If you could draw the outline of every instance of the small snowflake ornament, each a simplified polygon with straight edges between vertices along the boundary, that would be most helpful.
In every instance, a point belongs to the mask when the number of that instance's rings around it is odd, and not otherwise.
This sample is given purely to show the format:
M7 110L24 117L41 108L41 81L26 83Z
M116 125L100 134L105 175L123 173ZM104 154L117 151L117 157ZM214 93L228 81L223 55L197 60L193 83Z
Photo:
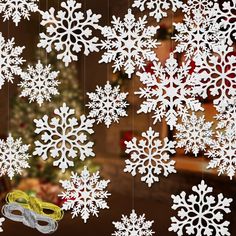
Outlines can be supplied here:
M59 95L57 87L61 83L56 79L59 73L59 71L51 71L51 66L50 64L44 67L40 61L39 60L35 67L29 65L27 71L28 72L22 72L21 75L22 80L19 84L19 85L22 89L20 96L23 97L29 97L29 101L30 103L36 100L39 105L40 107L44 101L44 100L49 101L51 100L51 95Z
M200 184L192 187L193 194L187 196L186 192L181 192L180 195L172 195L173 203L172 210L178 210L178 217L171 217L172 224L168 231L175 231L178 236L186 235L205 236L229 236L230 234L228 230L229 222L223 220L224 213L229 213L231 212L229 208L232 201L232 198L225 198L222 193L218 194L217 198L211 194L213 190L213 188L206 185L203 179Z
M134 72L136 67L139 69L144 69L146 64L146 60L150 61L157 60L154 50L159 44L156 39L153 39L156 33L160 26L147 26L147 16L140 17L137 21L132 13L131 9L128 9L128 13L124 17L123 23L120 18L113 17L112 26L106 26L101 28L101 34L107 39L101 41L101 49L104 49L106 52L102 55L102 59L98 63L109 63L114 61L114 72L119 71L123 68L128 77L131 78L131 76Z
M159 138L159 133L154 131L150 126L148 131L142 133L142 139L137 142L137 138L134 137L131 141L125 141L126 147L126 153L130 155L130 159L125 161L126 165L124 171L125 172L130 172L134 177L138 171L142 175L141 180L147 183L150 188L153 183L159 181L159 176L162 172L165 177L172 173L177 173L174 167L175 161L170 159L170 154L175 154L175 146L176 142L170 141L166 137L164 140L164 145Z
M95 172L97 173L90 174L86 166L85 166L81 173L80 177L75 173L72 172L70 180L60 181L60 182L65 190L65 192L63 192L58 196L65 200L62 207L63 210L68 210L72 209L72 218L76 217L80 215L85 224L91 215L95 215L97 218L100 209L109 209L106 200L110 195L106 190L107 187L110 180L100 180L99 171Z
M146 221L145 216L145 214L138 216L135 211L136 210L132 210L132 212L128 218L128 216L122 215L121 222L113 222L114 227L115 225L116 231L111 235L114 236L151 236L156 232L153 232L151 228L154 222L155 221Z
M2 140L0 140L0 176L6 175L7 174L11 180L13 178L15 174L22 174L23 169L28 168L30 167L28 163L29 158L31 157L28 153L29 145L23 145L22 142L21 138L14 140L11 134L7 137L6 141Z
M38 47L46 48L46 52L51 52L53 47L58 53L57 58L62 60L67 67L72 61L78 61L78 54L84 47L84 54L87 55L91 52L98 51L97 43L99 39L93 35L93 31L98 28L98 23L101 15L94 14L91 10L87 10L85 14L81 11L81 3L78 3L74 0L67 0L66 2L62 2L60 6L64 9L59 11L55 15L55 9L50 7L49 11L42 12L42 19L41 26L47 26L46 33L40 33L40 41Z
M182 124L178 124L176 125L176 129L177 131L175 136L177 140L177 148L185 148L185 153L187 153L192 152L196 157L200 151L205 151L207 145L211 144L212 140L212 133L213 135L212 126L213 122L205 122L205 120L204 116L199 117L194 113L192 113L192 115L186 119L182 120Z
M24 47L15 46L15 42L13 38L6 40L5 39L2 35L2 33L0 33L0 90L2 87L6 80L7 81L13 83L14 77L16 75L20 75L21 71L22 71L20 67L23 63L25 60L24 61L22 57L20 57L23 51Z
M80 126L77 119L73 115L75 114L75 110L70 108L63 102L63 106L58 109L53 110L56 116L49 120L49 116L44 115L42 119L37 120L37 119L34 120L36 127L35 134L41 134L41 142L36 140L35 144L36 148L32 155L36 155L40 156L43 160L47 160L49 156L50 156L56 159L53 163L54 166L58 166L63 172L69 167L74 166L73 159L78 156L83 161L87 157L95 155L92 149L94 143L88 140L89 138L88 136L94 132L92 128L95 120L86 118L84 114L80 116Z
M128 94L129 93L120 93L120 86L117 86L113 88L112 87L109 82L108 80L106 84L104 87L104 89L98 86L96 88L96 92L94 93L87 93L91 102L90 102L85 106L88 106L91 110L88 116L90 118L97 118L97 123L100 123L104 121L104 122L108 129L110 125L111 125L112 121L119 122L119 117L122 117L127 116L126 110L125 110L128 105L128 104L125 100Z
M2 216L0 219L0 232L3 232L3 228L1 227L3 223L5 220L4 216L3 218Z

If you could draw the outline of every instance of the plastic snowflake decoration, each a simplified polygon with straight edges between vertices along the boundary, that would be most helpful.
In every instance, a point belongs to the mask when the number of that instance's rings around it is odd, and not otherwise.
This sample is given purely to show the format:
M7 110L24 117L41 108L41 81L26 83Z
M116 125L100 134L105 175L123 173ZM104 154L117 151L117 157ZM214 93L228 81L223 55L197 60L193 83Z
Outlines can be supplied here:
M104 121L105 125L106 125L108 129L110 125L111 125L112 121L119 122L119 117L122 117L127 116L125 109L128 105L125 99L127 97L128 93L120 93L120 86L117 86L113 88L112 87L109 82L108 80L107 83L104 88L104 89L98 86L96 88L96 92L94 93L87 93L88 96L91 101L85 106L88 106L91 110L88 116L90 118L97 118L97 123L100 123Z
M124 171L125 172L130 172L134 177L138 171L142 175L141 180L147 183L149 188L155 182L159 182L159 176L162 172L165 177L172 173L177 173L174 167L175 161L171 160L169 153L174 155L175 151L175 146L176 142L170 141L166 137L164 140L164 144L162 144L162 141L158 139L159 137L159 133L152 130L151 126L148 131L142 133L142 139L137 142L137 138L134 137L131 141L125 141L126 147L126 153L130 155L130 159L125 161L126 165Z
M236 164L236 129L231 127L227 127L225 131L226 132L223 132L217 131L216 140L213 140L212 144L210 146L210 150L205 154L211 159L207 167L208 168L218 168L218 175L221 175L225 173L229 176L232 181L234 174L235 176Z
M31 12L35 12L38 11L38 7L37 2L39 2L39 0L0 0L0 13L4 13L3 14L4 21L9 20L11 17L16 26L18 26L18 24L21 20L21 18L23 18L29 20L30 14Z
M23 169L28 168L30 167L28 163L28 158L29 160L30 156L28 152L29 145L22 145L22 141L21 138L14 140L11 134L9 134L9 135L6 140L7 141L1 140L0 141L0 176L7 174L11 180L13 178L15 174L22 174Z
M223 220L224 213L230 213L230 204L233 200L230 198L225 198L222 193L218 194L217 198L210 194L213 192L213 188L206 185L203 179L200 184L192 187L193 194L187 196L186 192L181 192L180 195L172 195L173 203L172 209L178 210L178 217L171 217L172 224L168 231L177 232L178 236L185 235L184 231L186 231L186 235L205 236L229 236L230 234L228 231L229 222Z
M54 47L57 52L60 52L57 56L58 59L62 59L66 66L68 66L70 62L78 60L78 54L84 47L84 54L87 55L91 52L96 51L97 53L98 49L97 44L98 38L92 35L94 29L98 29L98 22L102 15L93 14L91 10L87 10L85 15L80 9L82 5L74 0L67 0L66 2L62 2L61 6L64 10L59 10L55 16L55 9L50 7L49 11L42 12L42 20L41 25L46 26L47 28L47 33L40 33L40 42L37 46L45 48L47 52L51 52Z
M178 124L176 125L176 129L177 131L175 136L177 139L177 148L185 148L185 153L187 153L192 152L196 157L200 151L205 151L207 145L211 144L212 140L212 126L213 122L205 122L205 120L204 116L198 117L197 117L194 112L191 116L191 117L187 118L182 121L182 124Z
M227 105L229 99L236 95L236 57L233 53L233 48L226 45L222 45L218 47L214 47L214 54L204 57L201 62L195 69L195 73L193 76L193 80L196 84L193 90L195 94L202 96L203 98L207 98L208 92L215 97L214 104L218 106L222 106Z
M175 12L178 8L182 7L183 4L182 1L178 0L139 0L135 0L132 6L132 7L136 7L140 9L142 11L144 11L146 6L150 11L150 16L152 16L159 22L162 18L167 16L167 11L170 9Z
M107 26L101 28L101 34L107 39L101 41L101 48L107 51L102 55L102 59L98 63L109 63L114 61L114 72L121 70L123 67L126 74L127 73L130 79L136 68L140 69L144 69L146 64L144 60L152 61L157 59L154 50L159 44L156 39L152 39L155 35L160 26L146 26L147 22L146 20L147 16L141 17L136 21L136 20L130 9L128 9L128 14L125 15L123 23L120 19L113 16L113 22L112 20L113 27Z
M140 77L141 82L147 87L143 88L140 88L139 92L135 92L140 98L144 98L145 100L141 105L141 107L138 113L146 113L154 111L154 124L158 121L160 122L164 116L167 123L170 127L171 131L176 124L178 117L182 117L184 119L189 116L188 109L195 111L202 110L200 102L195 99L192 95L191 83L189 71L189 64L184 64L180 67L178 67L178 63L173 54L170 54L170 58L167 59L165 67L162 66L160 62L154 62L153 70L155 74L147 73L148 72L141 73L137 73Z
M60 181L60 182L65 190L65 192L63 192L59 195L64 201L62 208L64 210L68 210L72 209L72 218L76 217L80 215L85 224L91 215L95 215L97 218L100 209L109 209L106 200L110 194L105 190L107 187L110 180L100 180L99 171L95 172L97 173L90 174L86 166L82 171L80 176L72 172L70 180Z
M57 95L59 94L57 88L60 83L60 82L56 80L57 77L59 73L59 71L51 71L51 65L43 66L39 60L35 68L32 66L28 66L27 72L22 72L21 75L22 80L19 84L19 85L22 89L20 96L23 97L29 97L29 101L30 103L36 100L39 105L41 106L44 101L45 100L50 101L51 99L51 95Z
M67 107L65 102L61 108L53 110L56 116L50 120L48 116L44 114L43 118L38 120L36 118L34 121L37 127L35 131L36 134L41 134L41 138L42 142L38 141L35 142L36 147L33 155L38 155L44 160L48 159L49 155L57 160L53 162L53 166L58 166L63 172L69 167L74 166L74 162L72 160L79 155L79 156L82 161L87 157L91 156L95 156L92 149L94 143L88 140L88 135L94 133L92 127L95 120L91 119L86 119L85 115L80 115L80 124L79 126L78 121L73 115L75 114L75 110Z
M18 47L20 46L14 47L15 43L13 38L9 39L6 41L4 37L3 38L2 33L0 33L0 89L1 89L5 81L7 81L13 83L14 75L18 75L22 72L21 71L20 65L22 65L24 61L20 56L24 48L25 47Z
M132 212L129 217L124 215L122 215L121 222L113 222L113 224L115 227L117 231L116 231L111 235L116 236L152 236L154 233L151 228L154 222L155 221L146 221L145 216L145 214L138 216L135 212L135 210L132 210Z

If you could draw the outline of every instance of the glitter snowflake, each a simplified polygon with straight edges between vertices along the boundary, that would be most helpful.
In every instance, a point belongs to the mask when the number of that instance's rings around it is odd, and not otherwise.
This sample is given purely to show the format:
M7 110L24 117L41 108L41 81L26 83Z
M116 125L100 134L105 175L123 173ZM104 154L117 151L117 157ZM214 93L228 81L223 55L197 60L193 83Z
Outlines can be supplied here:
M22 174L23 169L28 168L30 167L28 163L28 158L29 160L30 156L27 152L28 152L29 145L22 145L22 141L21 138L14 140L11 134L9 134L9 135L6 140L7 141L1 140L0 141L0 176L7 174L11 180L15 174Z
M51 95L57 95L59 94L57 88L60 82L57 81L56 78L57 77L59 72L57 71L52 71L51 73L51 65L43 66L39 60L35 68L32 66L28 66L27 72L22 72L21 75L22 80L19 84L19 85L22 89L22 91L20 95L22 97L29 97L29 101L30 103L36 100L39 105L41 106L44 101L45 100L50 101L51 99Z
M229 236L230 234L228 231L229 222L223 220L223 213L229 213L230 211L229 207L232 200L231 198L225 198L222 193L218 194L217 198L210 194L212 193L213 189L212 187L208 187L204 180L197 186L193 186L192 190L194 193L188 196L184 191L179 195L172 195L173 203L172 209L177 210L178 208L178 217L171 217L172 224L168 231L177 232L178 236L185 235L184 231L186 231L186 235L205 236Z
M4 216L3 218L2 216L0 219L0 232L3 232L3 230L1 226L2 226L2 224L5 220Z
M99 171L95 172L97 173L90 174L85 166L81 173L81 176L78 176L77 173L72 173L70 180L60 181L63 187L66 191L61 193L59 196L65 201L62 207L63 210L68 210L72 209L72 218L76 217L80 215L85 224L91 215L95 215L97 218L100 209L109 209L106 200L110 194L105 190L107 187L110 180L100 180Z
M0 0L0 13L4 13L3 14L4 21L9 20L11 17L16 26L18 26L18 24L21 20L21 18L23 18L29 20L30 14L31 12L35 12L38 11L38 7L37 2L39 2L39 0Z
M91 52L98 51L97 43L98 39L92 35L94 29L98 29L98 22L102 15L93 14L90 9L86 11L86 14L80 11L82 5L74 0L69 0L66 2L62 2L61 7L65 9L58 11L55 16L55 9L51 8L47 11L42 13L42 19L41 25L42 25L47 27L47 33L40 33L40 42L38 45L38 47L46 48L47 52L51 52L54 47L57 52L60 52L57 56L58 59L62 59L66 66L68 66L70 62L78 60L78 54L84 46L84 54L87 55Z
M183 3L179 0L139 0L135 0L132 6L132 7L136 7L143 11L145 10L145 5L150 11L150 16L152 16L159 22L162 18L167 16L167 12L166 11L170 9L175 12L177 9L181 7Z
M195 99L192 95L192 90L190 89L191 83L189 72L189 64L184 64L179 68L177 62L172 53L169 58L166 62L165 69L160 62L154 62L153 70L155 74L147 73L148 72L141 73L137 73L140 77L141 82L147 87L145 88L140 88L139 92L134 92L141 98L147 99L141 104L141 107L138 113L142 112L146 113L154 111L154 125L157 121L161 121L164 116L171 130L176 124L178 117L186 118L189 114L188 113L188 109L195 111L202 110L200 102Z
M236 132L235 128L229 127L230 128L227 127L225 131L226 132L223 132L217 131L216 138L216 140L213 140L212 144L210 146L210 150L205 154L211 159L207 167L208 168L217 168L218 166L218 175L221 175L225 173L229 176L231 180L235 174L236 164Z
M97 123L100 123L104 121L105 125L106 125L108 129L113 120L118 123L119 121L119 117L122 117L127 116L125 109L128 105L125 99L127 97L128 93L120 93L120 87L118 86L114 87L113 89L108 80L107 83L104 88L104 89L98 86L97 85L96 92L97 93L87 93L91 102L90 102L85 106L88 106L91 110L88 116L90 118L97 118Z
M24 61L20 56L24 48L25 47L18 47L20 46L14 47L15 43L13 38L9 39L6 41L4 37L3 38L2 33L0 33L0 89L1 89L5 81L7 81L13 83L14 75L18 75L22 72L21 71L20 65L22 65Z
M210 144L212 140L212 135L213 133L211 128L213 123L214 122L205 122L205 120L204 116L198 117L197 117L194 112L190 117L183 120L182 124L177 124L176 127L177 132L175 136L178 139L176 148L185 148L185 153L191 152L191 150L196 157L200 151L205 151L206 146Z
M229 99L236 95L236 56L232 54L233 52L233 48L226 45L222 45L218 47L214 47L214 54L208 56L202 59L201 63L195 68L195 72L193 76L193 80L194 80L196 84L193 89L194 93L199 95L203 97L203 98L207 98L209 92L214 98L214 104L221 106L225 104L227 105Z
M168 153L175 154L175 149L174 149L176 142L170 141L166 137L164 140L164 144L162 144L162 141L158 139L159 133L152 130L151 126L148 131L142 133L142 139L137 142L137 138L134 137L131 141L125 141L126 147L126 153L131 155L129 159L125 161L126 165L124 171L129 172L134 176L136 175L137 171L142 175L141 180L147 183L149 187L155 182L159 182L159 176L163 171L163 175L166 177L171 173L177 173L174 167L175 161L170 159L170 155Z
M113 224L115 227L117 231L116 231L111 235L116 236L151 236L155 233L151 230L152 224L153 226L154 221L146 221L145 216L145 214L138 216L135 212L135 210L132 210L132 212L129 217L124 215L122 215L121 222L113 222Z
M72 117L75 113L74 109L70 109L64 102L63 106L58 109L55 109L54 112L57 117L52 118L49 122L49 116L45 115L44 114L43 118L38 120L36 118L34 121L37 127L35 131L36 134L41 134L41 138L42 142L38 141L35 142L36 147L33 154L41 156L44 161L50 156L58 160L54 161L52 165L57 166L64 172L67 167L74 166L73 160L78 154L82 161L87 157L95 155L92 149L94 143L88 140L88 135L94 133L92 127L95 120L91 119L86 119L85 115L80 115L80 125L78 124L78 120L74 117Z
M159 26L146 26L147 22L146 20L147 16L140 18L137 21L129 8L128 13L125 15L123 23L120 19L113 16L113 22L112 20L113 27L107 26L101 28L101 32L103 36L108 39L101 41L101 48L107 51L102 55L102 59L98 63L109 63L114 61L114 72L119 71L123 67L125 72L131 79L131 76L134 72L136 66L139 69L144 69L145 65L146 65L145 60L153 61L157 59L155 52L151 49L155 49L159 44L156 39L151 39L155 36Z

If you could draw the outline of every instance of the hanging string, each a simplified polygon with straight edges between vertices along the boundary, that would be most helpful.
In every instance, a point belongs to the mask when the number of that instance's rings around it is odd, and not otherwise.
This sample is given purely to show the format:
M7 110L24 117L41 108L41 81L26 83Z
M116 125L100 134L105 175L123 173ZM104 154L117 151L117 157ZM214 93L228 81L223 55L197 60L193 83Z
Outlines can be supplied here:
M7 127L7 133L9 136L10 128L10 87L9 83L11 82L8 82L7 85L7 96L8 100L7 105L8 109L7 107L8 111L7 116L7 124L8 122ZM10 27L9 22L8 20L7 31L7 40L9 40L10 36Z
M107 0L107 8L108 6L107 11L107 25L111 24L110 23L110 2L109 1L111 0ZM108 62L107 64L107 81L111 80L110 79L110 67Z
M85 106L86 94L85 90L86 92L86 81L85 83L86 77L86 57L87 56L83 55L83 103L84 101L83 108L83 114L85 114ZM86 0L84 2L84 12L86 12Z

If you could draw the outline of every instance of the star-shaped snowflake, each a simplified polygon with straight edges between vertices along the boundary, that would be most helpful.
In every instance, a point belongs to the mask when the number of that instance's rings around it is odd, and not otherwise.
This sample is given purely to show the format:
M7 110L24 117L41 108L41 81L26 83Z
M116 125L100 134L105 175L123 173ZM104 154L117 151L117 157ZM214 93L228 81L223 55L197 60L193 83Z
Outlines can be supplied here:
M194 112L191 116L187 118L182 121L182 124L177 124L176 127L177 132L175 136L177 140L177 148L185 148L185 153L191 152L191 150L196 157L200 151L205 151L206 147L206 146L210 144L212 140L212 126L213 122L205 122L205 120L204 116L199 117L195 115L195 113Z
M113 16L113 22L112 20L113 27L107 26L101 28L101 32L103 36L108 39L101 41L101 48L107 51L102 55L102 59L98 63L109 63L114 61L114 72L121 70L123 67L126 74L127 72L129 79L131 76L134 72L136 67L139 69L144 69L146 64L146 60L150 61L157 60L154 50L159 44L156 39L152 39L155 35L160 26L146 26L147 22L146 20L147 16L141 17L136 21L135 17L132 13L131 9L128 9L128 14L125 15L123 23L120 19Z
M178 0L134 0L132 7L136 7L140 9L142 11L144 11L146 6L150 11L150 13L149 15L154 17L158 23L162 18L167 16L167 11L170 9L175 12L178 8L182 7L182 1Z
M178 236L180 236L187 234L185 235L206 236L229 236L230 234L228 231L229 222L223 220L223 213L229 213L230 211L229 207L232 200L231 198L225 198L222 193L218 194L217 198L210 194L212 193L213 189L212 187L208 187L202 179L200 184L192 187L193 194L187 196L186 192L181 192L180 195L172 195L173 203L172 210L178 210L178 217L171 217L172 224L168 231L177 232Z
M202 110L200 102L195 99L192 95L192 91L190 88L193 82L190 80L190 76L189 71L190 67L189 64L184 64L180 67L178 67L178 63L173 54L170 54L170 58L166 62L165 68L162 66L160 62L154 62L153 70L155 74L147 73L148 72L141 73L137 73L140 77L141 82L147 87L141 88L138 92L134 92L141 98L144 98L145 100L141 105L141 107L138 113L142 112L146 113L154 111L154 124L158 121L160 122L165 116L168 126L169 124L171 131L176 124L178 117L186 118L189 114L188 113L188 109L195 111Z
M159 133L154 131L150 126L148 131L142 133L142 139L137 142L137 138L134 137L131 141L125 141L126 147L126 153L130 155L130 159L125 161L126 165L124 171L125 172L130 172L134 177L138 171L142 175L141 180L147 183L149 188L155 182L159 182L159 176L162 172L165 177L172 173L177 173L174 167L175 161L170 159L170 154L175 154L175 146L176 142L170 141L166 137L164 140L164 144L162 144L162 141L158 139L159 137Z
M51 66L50 64L44 67L40 61L39 60L35 67L29 65L27 71L28 72L22 72L21 75L22 80L19 84L19 85L22 89L20 96L23 97L29 97L29 101L30 103L36 100L39 105L40 107L44 101L45 100L50 101L51 99L51 95L57 95L59 94L57 88L60 83L60 82L56 80L57 77L59 73L59 71L51 71Z
M4 216L3 218L2 216L0 219L0 232L3 232L3 228L1 227L3 223L5 220Z
M119 117L123 117L128 115L127 114L125 109L128 105L125 99L127 97L128 93L120 93L120 86L117 86L113 88L112 87L109 82L108 80L107 83L104 87L104 89L98 86L96 88L96 93L87 93L91 102L90 102L85 106L88 106L91 110L88 116L90 118L97 118L97 123L100 123L104 121L104 122L108 129L112 122L112 121L119 122Z
M11 134L9 134L9 135L6 140L7 141L1 140L0 141L0 176L7 174L11 180L15 174L22 174L23 169L28 168L30 167L28 163L28 159L31 157L28 153L29 145L22 145L22 141L21 138L14 140Z
M51 52L53 47L59 53L57 56L58 59L62 59L66 66L68 66L70 62L78 60L78 54L84 47L84 54L87 55L91 52L98 51L97 43L98 39L97 37L93 36L93 30L98 28L98 22L102 15L93 14L90 9L86 11L86 14L80 11L82 5L74 0L67 0L66 2L62 2L61 6L64 10L59 10L55 16L55 9L51 8L47 11L42 13L42 19L41 25L47 27L46 32L48 33L40 33L40 41L38 47L46 48L46 52Z
M216 138L216 140L213 140L212 144L210 146L210 150L205 154L211 159L207 167L208 168L217 168L218 166L218 175L221 175L225 173L229 176L232 181L234 174L235 176L236 164L236 132L235 125L232 129L232 127L227 127L225 131L226 132L223 132L217 131Z
M145 216L145 214L138 216L135 212L135 210L132 210L132 212L129 217L124 215L122 215L121 222L113 222L113 224L115 227L117 231L116 231L111 235L114 236L151 236L156 232L153 232L151 228L154 222L155 221L146 221Z
M91 215L95 215L97 218L100 209L109 209L106 200L110 195L105 189L106 189L110 180L100 180L99 171L95 172L97 173L90 174L86 166L85 166L81 173L80 177L75 173L72 172L70 180L60 181L63 187L66 191L61 193L59 196L65 201L62 207L63 210L68 210L72 209L72 218L76 217L80 215L85 224Z
M3 38L2 33L0 33L0 89L1 89L5 81L7 81L13 83L14 75L18 75L20 74L22 70L21 71L20 65L22 65L25 60L23 60L20 56L24 48L25 47L18 47L20 46L14 47L15 43L13 38L9 39L6 41L4 37Z
M91 119L86 119L85 115L80 115L80 124L79 126L77 118L73 117L75 110L67 107L65 102L61 108L53 110L56 116L49 120L48 116L44 114L43 118L38 120L36 118L34 121L37 127L35 131L36 134L41 134L41 138L42 142L38 141L34 142L36 147L33 155L39 155L44 161L50 156L58 160L54 161L52 165L57 166L64 172L66 168L74 165L73 159L79 156L82 161L87 157L91 156L95 156L92 149L94 143L88 140L89 139L88 135L94 133L92 127L95 120Z
M18 26L18 24L21 20L21 18L23 18L29 20L30 14L31 12L35 12L38 11L38 7L37 2L39 2L39 0L0 0L0 13L4 13L3 14L4 21L9 20L11 17L16 26Z

